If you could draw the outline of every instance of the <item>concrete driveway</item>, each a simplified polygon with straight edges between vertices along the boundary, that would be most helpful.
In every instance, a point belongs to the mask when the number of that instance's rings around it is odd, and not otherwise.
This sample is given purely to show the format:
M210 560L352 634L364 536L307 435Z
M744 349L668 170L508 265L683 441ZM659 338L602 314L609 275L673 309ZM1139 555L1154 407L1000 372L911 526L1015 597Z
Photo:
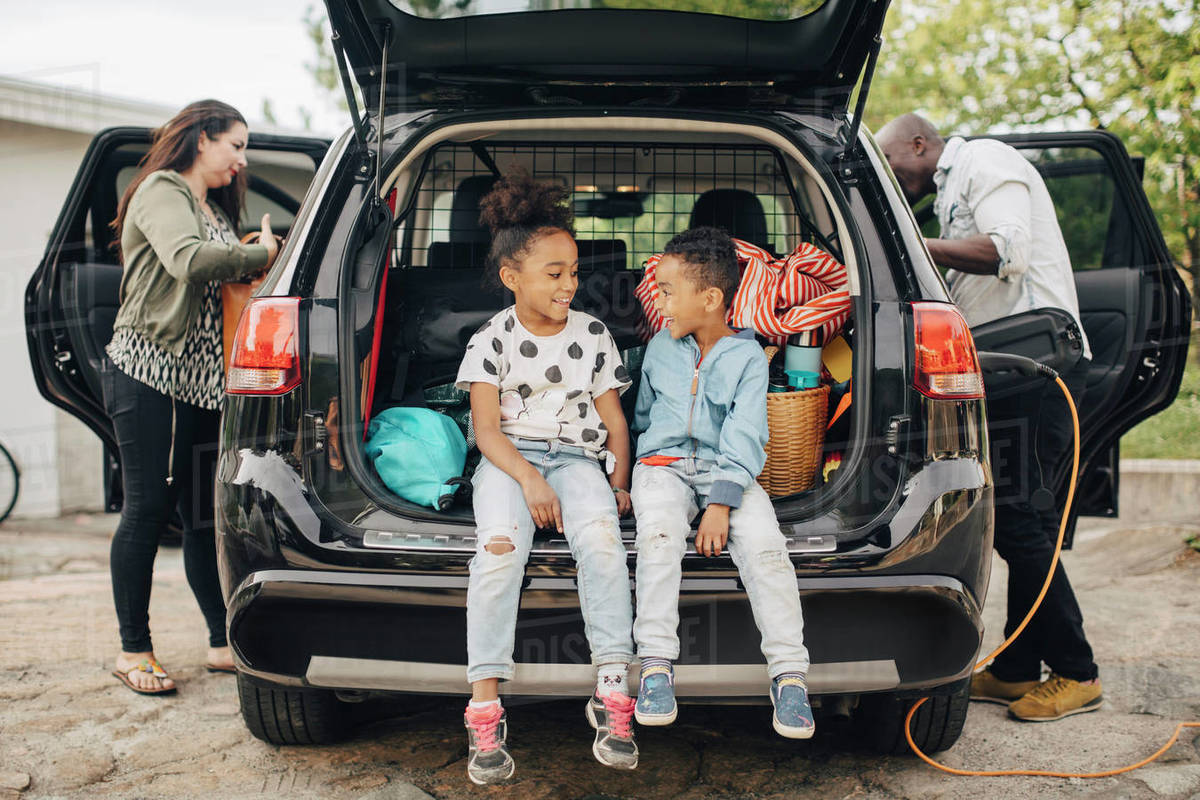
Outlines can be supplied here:
M673 728L641 731L642 765L633 774L612 772L594 763L581 701L510 706L510 741L518 766L513 786L480 790L466 781L460 700L419 700L392 709L398 716L363 724L350 740L337 746L276 748L250 737L239 716L234 678L203 671L203 622L186 585L179 549L164 548L159 555L151 613L157 651L181 687L175 698L135 697L107 673L117 646L107 567L107 547L116 517L92 515L40 522L9 522L0 528L0 798L248 798L269 795L293 798L460 798L484 796L534 798L915 798L1006 797L1200 798L1200 732L1191 729L1162 761L1129 775L1093 781L948 777L908 757L883 758L867 755L829 729L805 744L783 740L771 732L767 707L714 708L685 706ZM1010 722L1000 706L974 704L960 742L941 758L951 766L967 768L1033 768L1088 771L1130 763L1157 749L1180 720L1200 720L1200 554L1184 545L1185 535L1200 533L1195 523L1085 523L1066 562L1079 596L1102 673L1107 704L1102 711L1040 726ZM990 646L1002 626L1004 566L997 558L987 613Z

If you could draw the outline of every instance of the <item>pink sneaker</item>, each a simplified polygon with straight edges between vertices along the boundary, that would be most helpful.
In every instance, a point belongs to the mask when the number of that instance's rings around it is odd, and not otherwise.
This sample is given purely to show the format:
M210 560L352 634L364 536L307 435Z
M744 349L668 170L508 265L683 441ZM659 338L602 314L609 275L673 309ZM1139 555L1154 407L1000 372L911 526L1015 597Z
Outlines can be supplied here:
M501 782L511 778L515 770L515 763L506 748L506 736L507 730L506 713L501 705L497 703L485 709L475 709L468 706L464 714L464 723L468 733L469 749L467 768L468 776L474 784L483 785Z
M636 701L625 694L615 693L602 698L594 693L586 708L588 721L597 732L592 752L600 763L619 769L635 769L638 763L638 751L633 732L633 718Z

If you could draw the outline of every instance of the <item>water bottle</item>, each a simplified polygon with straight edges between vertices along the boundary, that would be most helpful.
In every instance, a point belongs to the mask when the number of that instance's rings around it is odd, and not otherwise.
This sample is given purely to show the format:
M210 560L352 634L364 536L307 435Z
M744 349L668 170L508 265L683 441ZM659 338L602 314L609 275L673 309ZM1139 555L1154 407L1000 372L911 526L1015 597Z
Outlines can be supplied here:
M769 369L769 380L768 393L786 392L790 390L788 384L788 379L784 365L777 360L772 360Z
M817 332L811 330L797 333L789 337L785 350L784 370L789 371L814 372L820 374L822 349L817 340Z

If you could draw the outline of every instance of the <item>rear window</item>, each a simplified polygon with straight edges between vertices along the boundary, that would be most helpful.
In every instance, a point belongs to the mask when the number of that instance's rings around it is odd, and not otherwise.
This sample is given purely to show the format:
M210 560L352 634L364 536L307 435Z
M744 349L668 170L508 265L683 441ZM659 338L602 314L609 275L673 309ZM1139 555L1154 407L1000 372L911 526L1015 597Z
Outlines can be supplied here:
M1054 204L1073 269L1077 271L1114 266L1126 266L1132 262L1132 240L1128 233L1132 226L1124 203L1118 203L1115 178L1101 153L1087 146L1039 149L1021 148L1022 154L1034 164L1041 174Z
M270 150L257 147L252 143L248 153L248 186L241 220L235 221L243 233L257 229L263 213L270 213L272 228L276 234L286 236L317 168L311 156L304 153ZM96 191L91 199L92 207L88 218L87 235L93 242L94 257L102 261L115 259L113 235L108 223L114 219L119 200L139 170L138 164L148 149L147 144L127 144L120 147L110 155L104 167L108 174L98 177Z
M823 5L827 0L802 0L798 2L760 2L741 0L392 0L394 6L407 13L428 18L445 18L534 11L605 8L645 10L664 10L712 14L737 18L760 20L790 20L810 13Z
M1083 271L1114 267L1124 268L1135 261L1132 217L1116 186L1116 179L1102 153L1086 145L1048 148L1033 147L1017 143L1018 150L1039 170L1054 206L1073 271ZM933 195L928 195L912 207L926 237L939 237L940 228L933 210Z
M696 224L714 224L775 254L788 253L815 224L805 225L801 215L811 216L813 210L797 206L786 169L776 151L762 146L698 146L657 144L635 145L488 142L481 156L480 145L449 143L438 146L427 156L415 199L396 244L402 251L397 263L438 268L482 268L490 235L478 222L478 201L490 188L494 179L486 161L505 171L515 164L524 167L540 180L556 181L568 189L575 218L576 238L582 242L581 268L586 269L587 243L594 243L610 268L639 269L650 256L662 250L671 236Z
M244 200L243 218L237 222L244 232L258 229L263 213L270 213L272 227L277 234L284 234L291 226L316 169L312 158L306 154L256 149L252 147L248 155L248 171L249 183ZM120 197L139 170L135 163L121 168L116 177L116 196ZM140 155L145 147L127 148Z
M575 199L577 237L593 239L617 239L623 241L632 257L631 266L639 268L649 256L661 251L672 236L689 228L692 212L701 195L696 193L655 192L643 194L640 199L643 212L640 216L591 216L580 214L581 202ZM763 207L768 249L779 250L774 243L788 241L788 218L792 209L773 194L754 194Z

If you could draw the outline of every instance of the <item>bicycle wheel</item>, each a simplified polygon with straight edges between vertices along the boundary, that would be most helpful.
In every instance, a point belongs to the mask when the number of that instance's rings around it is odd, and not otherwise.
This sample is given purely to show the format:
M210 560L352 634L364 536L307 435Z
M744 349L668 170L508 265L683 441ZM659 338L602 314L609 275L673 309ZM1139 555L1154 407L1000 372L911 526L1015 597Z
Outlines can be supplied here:
M7 449L0 443L0 522L4 521L12 511L18 498L20 473L15 461Z

